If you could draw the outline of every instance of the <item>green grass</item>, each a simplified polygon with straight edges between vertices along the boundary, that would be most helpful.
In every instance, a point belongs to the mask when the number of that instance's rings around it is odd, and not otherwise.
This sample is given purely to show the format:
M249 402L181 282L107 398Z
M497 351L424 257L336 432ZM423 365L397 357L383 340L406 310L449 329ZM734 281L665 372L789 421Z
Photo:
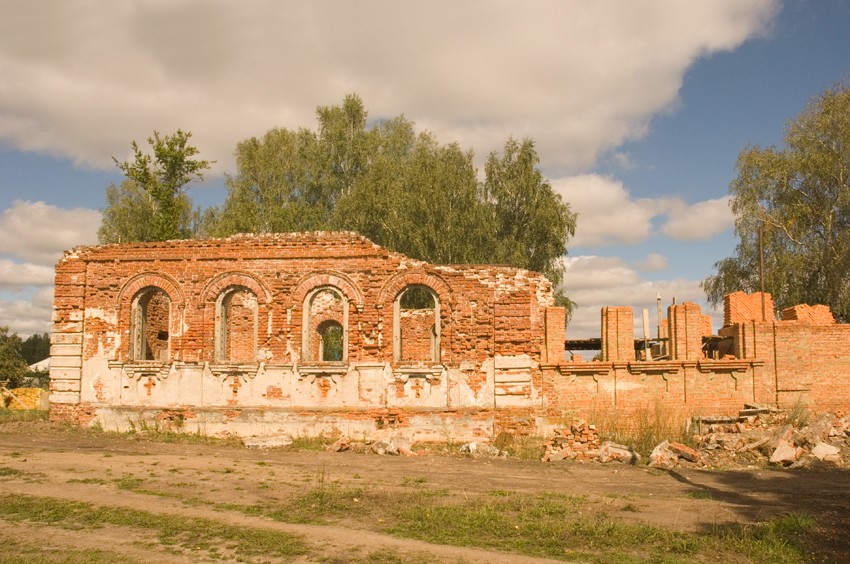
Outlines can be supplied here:
M656 402L626 413L611 409L598 409L591 413L588 422L596 425L600 441L610 441L631 447L648 461L648 456L656 446L666 440L695 446L692 436L687 433L688 414L675 410L660 402Z
M25 421L46 421L48 418L48 411L44 410L12 410L0 407L0 424L12 422Z
M353 521L395 536L440 544L473 547L562 560L641 562L645 561L682 562L703 558L739 561L742 554L752 561L803 562L805 553L804 540L814 521L804 516L790 516L761 525L718 527L703 535L667 529L651 525L626 523L603 512L587 496L570 496L556 493L530 494L499 490L461 500L443 491L433 491L412 481L403 484L404 490L373 489L326 482L282 504L219 507L292 523L328 524ZM637 505L627 504L622 511L638 512Z
M545 438L535 435L520 435L502 432L493 440L493 446L507 452L509 456L523 460L541 460L545 451Z
M322 435L316 436L299 436L293 437L293 441L289 448L293 450L312 451L324 451L329 446L333 444L339 437L330 437Z
M0 564L76 564L80 563L93 564L132 564L133 560L114 552L103 550L90 549L86 550L77 550L64 547L58 548L46 547L42 542L29 542L0 533Z
M717 526L702 534L690 533L643 524L626 523L606 513L592 498L554 493L532 494L500 489L479 495L453 496L443 490L430 490L424 480L414 478L394 488L353 487L327 478L321 471L311 488L282 502L241 505L198 502L222 511L238 511L248 515L264 516L286 523L343 524L439 544L472 547L563 560L599 562L684 562L709 558L723 561L804 562L806 553L806 539L815 522L805 515L792 514L757 525ZM0 499L0 517L9 520L25 520L80 530L113 525L152 531L161 543L185 551L203 550L211 557L225 557L218 552L224 547L243 559L258 556L269 558L306 554L307 546L296 536L266 530L231 526L209 519L194 519L115 507L97 507L90 504L24 495ZM358 559L362 561L393 562L404 561L396 552L377 552ZM127 475L115 481L117 486L143 493L154 493L141 489L143 480ZM625 506L622 511L637 511L637 506Z
M19 495L0 498L0 516L9 521L26 521L74 529L90 529L111 525L152 531L162 544L197 554L198 550L213 553L226 546L241 557L261 556L275 558L293 557L309 553L307 544L298 536L273 530L231 526L211 519L189 518L177 515L154 513L122 507L95 506L87 503L68 501L56 498Z

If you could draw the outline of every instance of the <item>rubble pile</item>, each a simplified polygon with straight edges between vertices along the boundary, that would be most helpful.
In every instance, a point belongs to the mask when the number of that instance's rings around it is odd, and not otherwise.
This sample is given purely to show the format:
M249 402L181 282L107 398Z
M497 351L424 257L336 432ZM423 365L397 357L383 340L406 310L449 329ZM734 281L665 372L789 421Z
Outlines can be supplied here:
M844 467L850 460L850 415L842 417L829 413L824 414L804 423L794 421L783 411L748 404L735 421L707 422L705 417L700 422L700 430L705 431L694 436L700 450L712 465L721 467L769 463L773 465L794 468L806 467L816 463L825 463Z
M507 457L508 453L490 444L481 442L474 441L474 442L467 443L461 446L459 450L460 453L467 454L474 456L495 457Z
M587 423L581 419L573 422L569 428L561 428L555 429L555 434L553 438L545 443L545 452L542 461L556 461L568 459L581 460L598 459L600 443L598 433L595 426Z
M737 417L713 416L694 418L690 430L695 448L682 443L666 440L656 446L649 456L648 465L655 468L672 469L678 466L733 468L745 466L772 465L789 468L799 468L819 464L827 464L841 467L850 466L850 414L842 417L827 412L811 420L777 409L747 403ZM565 460L606 462L639 463L640 457L632 447L606 441L601 443L596 427L578 420L569 427L556 429L553 438L545 443L544 463Z
M649 457L649 466L659 468L671 469L678 465L681 461L685 461L706 466L710 465L699 451L681 443L675 442L664 441L653 449Z

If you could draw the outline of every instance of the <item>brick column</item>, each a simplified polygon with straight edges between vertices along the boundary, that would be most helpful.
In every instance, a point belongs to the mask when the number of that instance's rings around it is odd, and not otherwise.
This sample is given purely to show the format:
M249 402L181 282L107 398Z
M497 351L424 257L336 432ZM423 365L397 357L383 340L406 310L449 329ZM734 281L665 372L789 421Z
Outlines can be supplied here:
M545 310L545 346L542 357L544 363L551 364L557 364L565 361L565 311L563 307L547 307Z
M57 264L55 279L53 323L51 339L50 384L50 419L54 421L67 421L76 422L75 409L80 402L82 362L83 324L86 263L74 257L66 257Z
M602 308L601 315L602 360L610 362L617 361L635 361L634 348L634 313L632 307L624 306L607 306Z
M702 358L702 346L703 318L699 305L691 302L686 302L678 305L673 305L668 308L668 316L670 331L670 359L675 360L696 360Z

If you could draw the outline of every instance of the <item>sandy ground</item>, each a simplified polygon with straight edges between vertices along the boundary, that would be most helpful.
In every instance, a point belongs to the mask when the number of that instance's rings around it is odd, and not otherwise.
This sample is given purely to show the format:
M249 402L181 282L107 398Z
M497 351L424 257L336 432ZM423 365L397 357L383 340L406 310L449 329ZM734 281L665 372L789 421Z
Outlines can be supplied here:
M221 504L267 503L298 493L324 479L351 485L393 489L417 481L462 497L502 489L529 493L550 492L587 496L619 519L696 532L724 523L756 523L791 512L806 513L817 519L815 561L850 561L850 472L839 470L778 471L766 469L725 470L721 471L690 469L668 472L639 467L563 462L550 464L503 459L429 455L409 458L350 453L247 449L238 445L176 444L83 432L38 422L0 424L0 466L22 472L0 477L0 495L27 494L217 520L232 525L258 527L291 532L305 537L328 561L344 561L386 549L412 561L531 562L537 559L402 539L352 526L291 525L237 511L221 510ZM0 526L6 538L37 539L41 546L115 551L131 561L194 562L200 559L160 548L153 533L108 526L84 532L23 522L7 522L0 519ZM174 495L154 495L118 489L114 480L130 475L143 479L144 489ZM183 503L190 496L200 501L192 504Z

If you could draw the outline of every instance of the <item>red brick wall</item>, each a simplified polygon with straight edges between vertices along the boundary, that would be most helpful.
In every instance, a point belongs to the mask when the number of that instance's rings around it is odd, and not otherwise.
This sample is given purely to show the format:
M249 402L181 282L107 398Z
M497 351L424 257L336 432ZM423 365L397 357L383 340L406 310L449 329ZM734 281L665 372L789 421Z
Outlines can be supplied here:
M624 306L618 307L608 306L601 309L602 339L602 361L630 361L635 359L634 346L634 315L633 308Z
M691 302L687 302L677 305L673 305L668 308L668 326L669 330L671 359L688 360L695 360L702 357L702 337L704 330L704 322L699 305Z
M749 321L761 321L763 317L762 304L762 294L757 292L752 294L747 294L741 291L724 296L724 327ZM774 319L774 303L770 294L765 292L764 297L764 319L768 321Z
M171 300L169 336L171 361L192 362L215 361L215 301L224 289L235 284L247 287L258 298L256 347L266 361L281 364L298 362L310 356L302 347L303 303L310 292L323 285L334 286L348 306L348 352L350 361L393 361L393 304L401 290L409 284L428 285L440 301L442 363L456 364L465 359L481 362L495 354L526 354L538 360L544 345L542 308L553 304L551 284L539 274L500 266L432 266L388 251L353 233L316 232L257 236L236 236L224 239L175 241L80 247L67 254L57 266L55 334L82 330L82 309L87 311L84 359L100 355L110 360L125 361L130 357L132 300L143 287L161 287ZM253 341L242 337L250 334L250 313L234 299L230 314L231 346ZM329 316L343 322L341 304L331 313L314 311L310 318L317 324ZM251 356L249 348L228 351L242 360Z
M835 323L835 319L830 310L829 306L823 305L816 305L812 306L805 304L801 304L782 310L782 320L793 320L804 321L816 325L830 325Z
M401 329L401 346L400 361L421 361L428 362L432 360L432 333L435 323L435 309L403 309L399 312Z
M255 338L255 321L257 305L257 299L252 292L246 289L238 289L231 294L224 305L223 312L226 322L223 328L226 334L225 340L226 346L226 360L236 363L248 363L256 361Z

